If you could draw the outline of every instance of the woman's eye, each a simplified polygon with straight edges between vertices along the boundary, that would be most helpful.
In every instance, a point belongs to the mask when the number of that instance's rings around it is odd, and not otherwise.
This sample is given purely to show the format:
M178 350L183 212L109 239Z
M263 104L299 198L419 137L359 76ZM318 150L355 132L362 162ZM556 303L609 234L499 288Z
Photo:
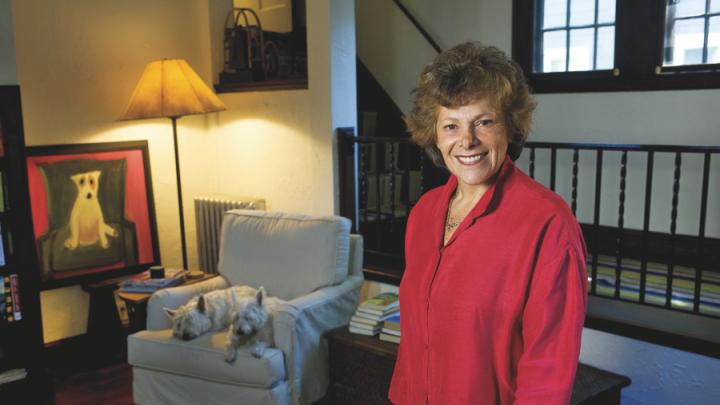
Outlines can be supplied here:
M493 125L494 123L494 121L490 119L482 119L484 120L480 120L477 122L477 126L484 127L489 127Z
M444 126L444 129L449 130L454 130L458 127L457 126L456 124L448 124Z

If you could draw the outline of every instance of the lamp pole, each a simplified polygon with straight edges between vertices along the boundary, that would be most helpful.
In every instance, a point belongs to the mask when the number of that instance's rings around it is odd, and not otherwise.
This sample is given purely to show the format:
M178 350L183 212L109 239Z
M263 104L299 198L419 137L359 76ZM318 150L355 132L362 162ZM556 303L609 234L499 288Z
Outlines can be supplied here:
M181 117L169 117L172 122L173 132L174 148L175 160L178 201L180 224L181 243L183 264L183 269L188 270L185 233L184 216L184 212L182 198L181 178L180 173L177 128L177 120Z

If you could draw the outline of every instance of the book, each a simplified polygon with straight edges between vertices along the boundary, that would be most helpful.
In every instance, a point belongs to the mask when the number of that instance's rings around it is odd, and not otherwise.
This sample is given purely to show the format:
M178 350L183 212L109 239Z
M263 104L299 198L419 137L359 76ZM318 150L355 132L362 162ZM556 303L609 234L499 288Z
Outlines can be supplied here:
M401 332L399 331L386 328L383 327L381 330L382 333L388 334L396 336L400 336L401 334Z
M400 336L397 336L389 334L384 333L380 333L379 338L380 340L395 343L400 343Z
M175 286L181 284L184 280L187 271L179 269L165 269L166 277L153 279L149 277L149 272L144 272L133 278L125 281L121 283L121 291L124 292L147 293L151 293L160 289Z
M2 224L0 224L0 266L5 266L6 264L5 254L4 243L4 239L2 229Z
M11 292L10 281L10 276L3 276L3 288L5 292L4 295L5 310L0 316L7 321L10 322L14 321L14 317L13 304Z
M384 328L400 331L400 315L401 314L397 313L390 316L386 319L384 320L383 325Z
M390 310L386 312L381 311L372 309L358 307L356 310L356 314L363 315L363 316L375 319L383 320L399 311L399 308L395 308Z
M4 172L0 172L0 212L5 212L5 192L4 187L5 189L4 182Z
M0 384L3 384L23 379L28 375L26 369L9 369L11 370L4 371L0 373Z
M375 330L369 330L365 329L357 328L351 325L349 327L349 331L352 333L364 335L369 336L373 336L379 333L379 329Z
M376 325L369 325L365 324L355 323L351 321L349 325L357 329L362 329L370 331L374 331L379 332L381 328L380 324Z
M10 284L13 306L13 314L14 320L18 321L22 319L22 315L20 299L20 294L18 276L17 274L10 274Z
M377 311L384 314L390 312L399 306L399 298L397 293L385 292L386 293L381 293L373 297L362 302L358 307L366 310Z
M353 315L351 319L351 323L356 323L370 325L372 326L377 325L381 322L380 320L376 319L367 318L362 316L357 315Z

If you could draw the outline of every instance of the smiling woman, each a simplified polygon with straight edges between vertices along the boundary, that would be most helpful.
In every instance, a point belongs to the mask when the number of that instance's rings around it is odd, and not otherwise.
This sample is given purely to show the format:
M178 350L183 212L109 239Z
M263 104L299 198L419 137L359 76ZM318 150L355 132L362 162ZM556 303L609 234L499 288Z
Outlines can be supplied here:
M514 165L529 133L532 112L535 106L519 67L496 48L466 42L439 55L424 71L415 94L414 107L406 119L413 141L424 148L436 164L452 174L446 185L423 194L411 212L406 231L406 266L400 288L402 320L401 339L389 396L395 404L475 403L479 397L485 402L504 404L544 403L568 404L576 371L586 304L585 246L578 223L563 199L527 176Z

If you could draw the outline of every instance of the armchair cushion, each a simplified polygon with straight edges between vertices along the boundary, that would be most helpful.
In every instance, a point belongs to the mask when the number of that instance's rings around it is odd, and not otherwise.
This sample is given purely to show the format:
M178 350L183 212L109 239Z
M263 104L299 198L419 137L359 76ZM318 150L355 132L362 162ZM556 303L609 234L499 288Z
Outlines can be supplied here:
M129 352L128 362L137 367L220 382L260 388L272 388L277 382L285 379L285 370L283 353L279 349L267 348L262 358L256 358L252 356L248 347L242 347L238 349L236 362L230 364L224 361L224 351L226 332L208 333L190 341L181 341L172 336L171 330L162 330L158 331L143 331L128 337Z
M226 213L223 220L218 271L233 285L243 284L255 286L265 286L270 294L285 300L291 300L326 286L338 285L348 276L349 237L350 222L347 218L329 216L321 217L312 217L306 215L246 210L233 210Z

